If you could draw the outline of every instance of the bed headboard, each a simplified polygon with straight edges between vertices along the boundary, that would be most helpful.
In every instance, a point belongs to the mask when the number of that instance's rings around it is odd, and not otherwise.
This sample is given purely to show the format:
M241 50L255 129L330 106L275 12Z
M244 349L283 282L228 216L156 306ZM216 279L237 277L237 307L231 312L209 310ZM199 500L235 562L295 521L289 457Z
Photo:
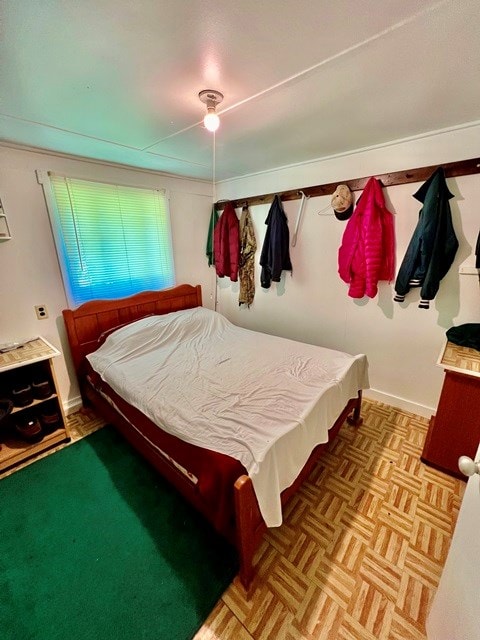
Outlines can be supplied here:
M85 356L98 347L98 340L102 333L117 326L133 321L152 314L160 315L179 310L197 307L202 305L202 294L200 285L193 286L187 284L183 284L160 291L151 291L139 293L132 296L115 300L97 300L86 302L74 310L66 309L62 312L75 369L78 375Z

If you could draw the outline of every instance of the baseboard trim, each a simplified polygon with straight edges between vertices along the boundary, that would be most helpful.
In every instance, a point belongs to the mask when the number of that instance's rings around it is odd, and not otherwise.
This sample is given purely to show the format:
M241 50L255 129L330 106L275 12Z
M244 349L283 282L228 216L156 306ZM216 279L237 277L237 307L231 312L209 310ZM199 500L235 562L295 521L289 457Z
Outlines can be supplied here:
M62 402L63 408L65 415L68 415L77 411L82 408L83 404L81 396L77 396L65 402Z
M415 403L400 397L395 396L373 389L368 389L363 392L363 397L386 404L414 414L422 417L429 418L436 412L435 408Z

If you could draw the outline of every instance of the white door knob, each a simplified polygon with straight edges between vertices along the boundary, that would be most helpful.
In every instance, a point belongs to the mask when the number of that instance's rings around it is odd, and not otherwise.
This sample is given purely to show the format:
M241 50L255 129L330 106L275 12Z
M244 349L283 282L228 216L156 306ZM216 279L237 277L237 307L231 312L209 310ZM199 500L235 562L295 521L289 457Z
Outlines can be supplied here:
M458 466L460 470L463 474L467 476L471 476L475 474L475 473L480 474L480 461L473 461L470 457L466 456L461 456L458 461Z

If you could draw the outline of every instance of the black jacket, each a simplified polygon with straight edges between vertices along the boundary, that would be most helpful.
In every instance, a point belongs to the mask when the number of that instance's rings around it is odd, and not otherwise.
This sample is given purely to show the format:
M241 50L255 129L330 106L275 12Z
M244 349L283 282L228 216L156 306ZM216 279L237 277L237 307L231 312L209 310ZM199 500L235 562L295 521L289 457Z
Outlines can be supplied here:
M281 277L282 270L292 270L292 266L289 254L289 231L287 218L279 195L276 195L271 206L265 222L267 228L260 258L260 265L262 266L261 277L261 286L264 288L269 288L272 281L279 282Z
M448 189L446 182L443 168L439 167L413 196L423 204L415 230L407 249L396 279L395 286L396 295L394 299L399 302L403 301L411 287L421 287L421 300L418 307L429 308L429 302L436 296L441 281L448 271L454 259L458 246L458 242L453 227L449 201L454 196Z

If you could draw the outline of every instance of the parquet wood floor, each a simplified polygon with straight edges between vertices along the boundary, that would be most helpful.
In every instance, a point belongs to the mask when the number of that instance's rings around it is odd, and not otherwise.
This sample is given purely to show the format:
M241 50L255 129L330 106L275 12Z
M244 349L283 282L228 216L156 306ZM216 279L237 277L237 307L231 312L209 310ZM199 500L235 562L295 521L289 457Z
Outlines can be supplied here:
M282 526L268 531L255 559L257 575L247 595L237 578L223 595L193 640L425 640L425 619L445 561L465 486L464 482L448 476L423 464L420 457L428 426L428 420L392 407L364 399L362 407L363 425L359 428L344 424L338 435L300 490L287 505ZM79 412L68 416L70 433L74 441L101 427L103 423L89 412Z
M364 400L362 410L364 424L358 429L346 424L301 489L288 504L282 526L269 531L256 557L257 577L247 595L237 578L224 594L193 640L424 640L426 616L443 568L465 486L465 482L450 477L423 464L420 457L428 426L428 420L382 404Z

